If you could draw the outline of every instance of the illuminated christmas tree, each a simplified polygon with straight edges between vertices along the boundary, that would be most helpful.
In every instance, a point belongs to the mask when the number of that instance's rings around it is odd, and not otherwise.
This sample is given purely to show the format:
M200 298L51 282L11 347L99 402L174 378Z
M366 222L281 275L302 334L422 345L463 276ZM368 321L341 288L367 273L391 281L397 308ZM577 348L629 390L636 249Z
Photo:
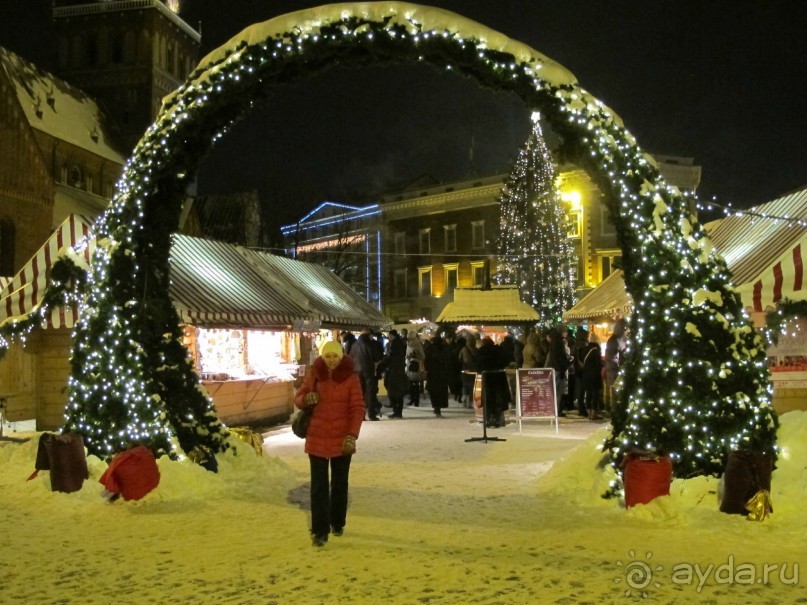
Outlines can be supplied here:
M521 151L499 197L500 209L499 265L496 280L498 284L517 284L523 300L532 306L540 315L540 324L547 326L559 323L564 312L574 304L575 258L572 244L568 238L568 220L555 184L557 175L556 168L542 135L538 113L533 113L533 131Z

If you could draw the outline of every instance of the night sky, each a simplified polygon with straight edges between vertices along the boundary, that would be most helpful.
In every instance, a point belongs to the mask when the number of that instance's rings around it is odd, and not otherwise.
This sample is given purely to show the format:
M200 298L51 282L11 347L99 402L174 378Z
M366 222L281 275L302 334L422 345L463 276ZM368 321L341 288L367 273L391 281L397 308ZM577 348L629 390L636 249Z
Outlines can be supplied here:
M741 207L762 203L807 183L807 3L803 0L526 0L522 1L434 0L428 4L454 11L525 43L571 70L582 86L617 112L645 150L655 153L693 157L703 168L700 196ZM508 171L529 132L529 111L517 97L481 88L476 82L422 65L355 69L337 68L277 91L222 140L199 171L200 192L258 189L279 223L291 222L323 200L363 203L422 178L441 182ZM324 2L268 0L182 0L182 16L189 24L202 27L203 56L249 25ZM0 1L0 44L48 67L50 0Z

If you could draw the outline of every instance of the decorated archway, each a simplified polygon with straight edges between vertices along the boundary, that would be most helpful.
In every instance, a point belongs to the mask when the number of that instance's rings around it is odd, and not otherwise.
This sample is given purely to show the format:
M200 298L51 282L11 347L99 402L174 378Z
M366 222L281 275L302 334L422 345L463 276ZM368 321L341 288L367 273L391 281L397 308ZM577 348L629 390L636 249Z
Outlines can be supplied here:
M270 89L337 64L358 65L419 62L471 76L484 86L517 93L529 108L539 110L563 141L561 152L586 168L606 194L622 250L625 281L637 309L631 321L630 360L624 372L623 398L609 445L616 460L633 447L670 453L680 475L721 472L728 448L746 447L770 450L775 440L776 417L771 409L763 344L744 317L739 298L730 286L726 264L714 253L702 227L690 216L687 199L667 184L614 112L586 92L566 69L527 46L458 15L442 10L399 2L360 3L325 6L293 13L250 27L204 59L181 88L166 101L158 118L143 137L126 167L113 203L98 224L98 248L74 344L67 427L82 433L91 452L107 456L135 441L147 441L168 454L172 434L186 453L199 446L217 452L224 448L226 431L200 388L181 341L178 317L168 297L170 236L177 228L183 195L201 160L219 138Z

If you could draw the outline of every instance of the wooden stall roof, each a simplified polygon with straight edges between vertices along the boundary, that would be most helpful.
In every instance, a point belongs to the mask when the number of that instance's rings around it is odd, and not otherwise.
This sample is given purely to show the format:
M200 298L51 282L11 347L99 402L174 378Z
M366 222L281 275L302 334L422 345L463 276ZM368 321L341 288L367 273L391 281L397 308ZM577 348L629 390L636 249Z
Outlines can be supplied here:
M493 286L488 290L477 288L455 288L454 293L454 301L447 304L436 320L437 323L463 324L461 323L478 324L501 325L536 322L540 319L538 312L529 305L521 301L518 288L513 286Z
M805 255L807 250L807 186L767 203L749 209L743 214L732 215L707 225L712 244L725 260L732 274L732 279L746 309L757 311L770 310L780 299L807 300L807 282L804 278ZM566 320L596 319L628 314L633 304L625 289L621 271L617 270L563 315Z
M375 329L387 328L392 323L325 267L284 258L230 244L176 234L170 254L171 298L183 322L194 325L217 327L249 327L261 329L315 329L322 327L353 329L368 327ZM51 267L60 255L68 255L86 270L95 244L89 219L71 214L16 276L0 281L0 324L25 318L38 309L47 286ZM46 321L48 327L74 327L78 319L76 308L67 307L52 311Z
M621 270L615 270L595 288L564 314L564 321L573 321L607 319L612 319L629 313L632 307L632 301L625 288Z

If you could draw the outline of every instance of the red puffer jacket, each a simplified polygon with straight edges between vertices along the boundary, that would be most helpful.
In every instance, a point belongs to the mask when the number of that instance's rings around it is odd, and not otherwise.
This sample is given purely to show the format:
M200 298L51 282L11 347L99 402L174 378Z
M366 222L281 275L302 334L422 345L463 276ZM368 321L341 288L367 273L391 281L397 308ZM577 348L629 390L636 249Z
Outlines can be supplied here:
M316 360L295 397L295 406L301 409L307 407L302 398L314 389L319 395L319 402L314 409L305 442L305 452L319 457L328 458L343 456L343 440L348 434L358 438L365 411L361 386L351 358L346 354L330 375L324 360L320 356Z

